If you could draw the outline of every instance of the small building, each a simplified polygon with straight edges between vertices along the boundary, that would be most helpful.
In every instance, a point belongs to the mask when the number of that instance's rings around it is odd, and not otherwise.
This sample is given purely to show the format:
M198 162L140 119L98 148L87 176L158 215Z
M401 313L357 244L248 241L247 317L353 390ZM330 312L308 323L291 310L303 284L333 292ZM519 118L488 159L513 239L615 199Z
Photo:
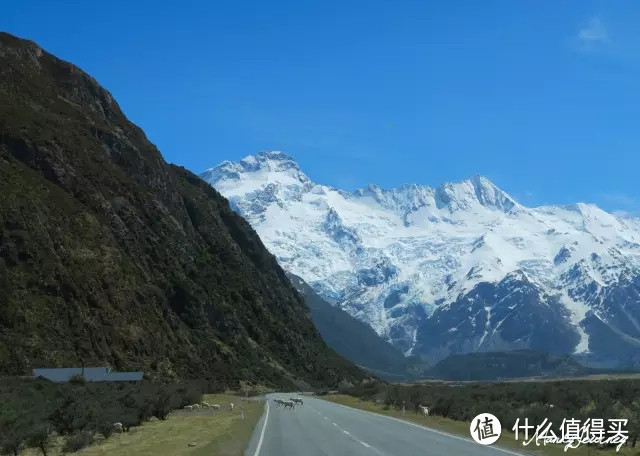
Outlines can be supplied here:
M110 368L106 367L80 367L78 368L33 368L33 377L46 379L53 382L62 383L66 383L73 377L82 377L87 382L138 382L142 380L143 372L120 372L114 371Z

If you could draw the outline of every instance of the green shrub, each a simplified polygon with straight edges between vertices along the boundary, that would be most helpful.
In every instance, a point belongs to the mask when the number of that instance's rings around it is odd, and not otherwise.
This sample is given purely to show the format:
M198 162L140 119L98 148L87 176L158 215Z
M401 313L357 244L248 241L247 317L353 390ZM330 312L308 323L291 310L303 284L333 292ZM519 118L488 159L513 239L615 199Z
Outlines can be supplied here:
M70 384L79 385L84 385L85 383L85 379L82 375L78 374L77 374L70 377L69 382Z
M63 453L71 453L76 452L85 448L91 445L95 441L94 437L92 433L88 431L83 431L76 434L71 435L66 438L63 448Z
M37 426L30 432L26 443L28 447L37 449L41 452L43 456L48 456L48 450L52 447L51 429L48 423L43 423Z

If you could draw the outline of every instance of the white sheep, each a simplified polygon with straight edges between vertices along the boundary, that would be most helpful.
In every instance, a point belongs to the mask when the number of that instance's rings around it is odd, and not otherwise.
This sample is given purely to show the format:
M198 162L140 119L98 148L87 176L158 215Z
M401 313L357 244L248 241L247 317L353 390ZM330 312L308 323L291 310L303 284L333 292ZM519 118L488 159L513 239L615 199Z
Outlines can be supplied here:
M189 412L192 412L193 411L193 407L192 405L188 405L184 407L184 411L185 410Z
M425 417L429 416L430 408L426 406L418 405L419 408L424 417Z
M216 410L220 410L221 408L221 406L217 404L213 404L212 406L211 404L211 408L215 409Z
M117 422L113 424L113 427L114 431L122 433L123 431L123 424L119 422Z
M281 403L283 404L284 408L284 409L289 408L293 410L294 408L295 410L295 402L291 401L282 401Z
M229 404L230 410L231 411L233 411L235 406L233 405L235 404L231 403Z
M303 405L303 400L299 398L291 398L291 397L288 399L296 403L297 404Z

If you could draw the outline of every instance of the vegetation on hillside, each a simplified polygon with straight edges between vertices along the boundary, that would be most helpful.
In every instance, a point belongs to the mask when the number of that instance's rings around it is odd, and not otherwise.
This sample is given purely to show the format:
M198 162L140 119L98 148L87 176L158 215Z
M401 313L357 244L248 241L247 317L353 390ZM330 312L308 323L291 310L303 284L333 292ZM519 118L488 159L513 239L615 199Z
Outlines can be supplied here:
M167 164L139 128L128 121L111 95L86 73L42 50L38 45L0 32L0 264L0 373L15 375L29 375L31 367L95 365L108 365L121 370L142 370L149 376L166 380L204 378L235 386L240 379L280 386L332 385L346 379L363 378L363 373L326 346L311 321L308 308L248 223L230 209L228 202L209 185L185 169Z
M124 432L153 418L164 421L171 411L192 404L201 402L204 391L214 387L203 382L193 382L186 384L163 384L145 381L139 384L119 383L85 383L80 381L64 384L57 384L42 380L3 378L0 382L0 454L17 455L27 447L35 448L47 456L47 451L53 444L54 435L63 437L65 451L70 452L79 450L93 443L97 436L107 440L115 431L114 423L122 423Z
M538 378L575 377L598 374L612 374L637 372L637 369L603 369L584 366L580 362L570 355L558 355L543 351L524 349L504 352L480 352L449 356L426 371L423 377L443 380L466 381L490 381L534 377Z
M484 352L452 355L436 364L426 372L428 377L446 380L469 381L480 381L539 376L551 377L558 376L585 375L593 370L585 367L568 355L556 355L545 352L533 350L515 350L506 352Z

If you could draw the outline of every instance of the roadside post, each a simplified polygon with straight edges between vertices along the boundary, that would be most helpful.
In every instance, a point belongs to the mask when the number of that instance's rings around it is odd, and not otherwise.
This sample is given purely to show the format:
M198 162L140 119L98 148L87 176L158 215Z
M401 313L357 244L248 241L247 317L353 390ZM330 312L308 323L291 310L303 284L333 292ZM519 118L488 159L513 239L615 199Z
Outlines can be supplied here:
M241 419L244 420L244 405L242 404L240 405L241 413Z
M403 401L402 411L402 415L405 416L405 401Z

